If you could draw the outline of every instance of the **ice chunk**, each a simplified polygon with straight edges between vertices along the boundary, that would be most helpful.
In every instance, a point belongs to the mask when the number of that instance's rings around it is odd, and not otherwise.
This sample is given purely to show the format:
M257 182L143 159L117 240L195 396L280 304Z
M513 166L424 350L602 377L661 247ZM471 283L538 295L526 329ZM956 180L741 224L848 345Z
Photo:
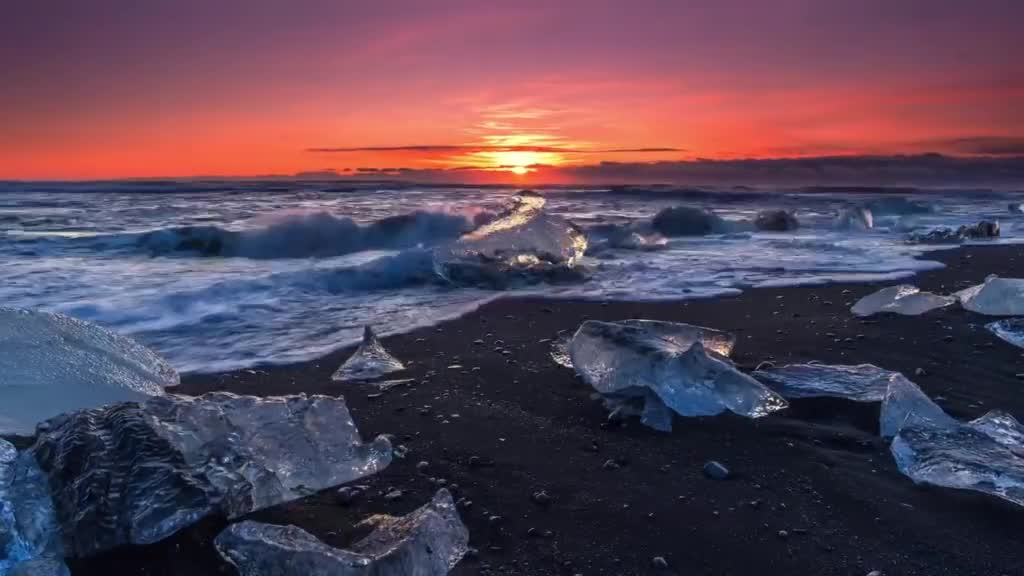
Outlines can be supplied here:
M891 379L882 404L880 419L880 435L885 438L896 436L904 427L913 426L938 428L956 425L956 421L945 413L942 409L929 399L917 385L901 375L897 375Z
M964 424L954 421L939 425L929 422L904 427L895 437L890 448L900 471L916 482L953 488L973 490L994 495L1024 507L1024 427L1010 415L999 411L992 411L978 419Z
M516 283L579 278L578 264L587 247L586 237L577 227L568 221L544 212L545 199L536 193L524 191L515 196L511 207L493 221L462 237L458 242L435 250L435 270L440 277L451 283L503 287Z
M32 455L27 452L18 453L12 444L0 439L0 575L14 574L14 567L27 570L23 565L34 560L59 557L62 551L57 533L55 514L45 477L39 469Z
M791 231L799 228L799 223L795 216L784 210L770 210L757 213L754 223L756 228L763 231Z
M873 228L874 224L874 218L870 209L866 207L852 207L841 210L835 221L835 227L840 229L869 230Z
M903 378L900 374L870 364L850 365L795 364L755 371L753 375L786 398L800 398L825 396L844 398L861 402L875 402L884 400L891 381L896 377Z
M881 312L887 312L905 315L918 315L934 309L950 305L956 301L954 297L943 296L927 292L921 292L917 287L905 284L885 288L864 297L857 301L851 309L852 313L863 318Z
M720 330L687 324L652 320L634 319L612 322L612 324L634 327L666 340L681 348L687 348L697 341L701 342L704 348L722 356L729 356L735 344L735 335ZM560 337L552 341L550 354L555 363L568 368L573 368L571 356L569 351L574 335Z
M996 321L988 324L985 327L1003 340L1018 347L1024 348L1024 319L1018 318L1013 318Z
M1008 211L1013 214L1024 214L1024 204L1017 202L1008 204Z
M134 341L93 324L63 315L31 310L0 308L0 435L31 435L38 422L65 412L127 400L142 400L150 396L164 394L164 387L178 385L179 377L175 370L153 352Z
M670 323L651 321L630 321L615 323L587 321L579 328L570 345L570 356L574 367L583 379L600 393L613 398L640 397L645 404L644 410L654 415L659 414L657 406L646 407L651 402L660 402L683 416L713 415L728 410L749 417L759 417L786 406L785 400L749 376L740 372L722 355L707 352L700 336L702 328L685 325L675 326Z
M907 240L911 243L936 244L949 243L957 243L972 239L991 238L1000 236L1000 227L998 221L987 221L983 220L973 225L963 225L955 230L947 227L937 228L924 233L912 233Z
M404 365L387 351L377 337L370 326L365 326L362 342L353 354L332 376L332 380L341 381L374 379L387 374L405 369Z
M235 517L375 473L390 464L391 446L384 436L364 445L342 398L302 395L261 398L213 392L196 398L173 396L155 397L142 404L128 402L62 415L40 425L37 440L30 450L49 481L66 553L70 556L87 556L124 544L154 543L212 513Z
M988 315L1024 315L1024 279L1008 278L1000 278L996 276L989 276L984 283L961 291L955 294L959 299L963 308L973 312Z
M685 236L700 236L725 231L725 224L723 220L712 212L699 208L687 206L677 206L663 209L655 215L652 221L652 227L661 234L668 237Z
M279 526L249 521L231 525L216 538L215 545L221 556L237 568L241 576L278 576L298 573L304 576L444 576L459 562L468 549L468 531L460 519L448 490L441 489L428 504L403 517L375 516L364 521L374 531L347 550L331 547L296 526Z

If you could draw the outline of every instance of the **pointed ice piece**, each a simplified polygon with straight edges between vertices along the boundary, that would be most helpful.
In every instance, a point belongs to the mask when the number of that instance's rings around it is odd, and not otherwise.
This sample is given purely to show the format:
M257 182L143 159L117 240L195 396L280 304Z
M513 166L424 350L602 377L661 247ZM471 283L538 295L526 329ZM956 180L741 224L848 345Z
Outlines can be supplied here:
M933 428L953 427L958 424L955 419L951 418L937 405L915 384L898 373L890 380L888 388L882 403L880 419L880 435L886 438L893 437L905 427L914 426Z
M797 364L755 371L752 375L786 398L820 397L824 396L844 398L861 402L877 402L883 400L893 379L897 377L903 378L898 372L889 371L870 364L851 365Z
M580 377L603 395L643 396L648 388L653 395L644 396L647 403L659 401L679 414L685 416L714 415L727 410L749 417L760 417L786 406L786 401L754 379L738 370L724 357L706 351L701 341L691 338L684 340L674 339L684 330L672 331L663 323L636 322L622 323L587 321L579 328L570 346L572 363ZM650 407L650 414L658 414L658 407Z
M37 440L30 450L49 482L67 556L88 556L124 544L154 543L214 512L232 518L378 472L391 462L391 446L384 436L364 445L342 398L300 395L261 398L213 392L196 398L173 396L156 397L142 404L124 403L63 415L40 425Z
M952 297L939 295L928 292L922 292L915 286L904 284L882 289L858 300L851 309L852 313L863 318L881 312L894 313L904 315L919 315L931 310L951 305L957 300Z
M530 191L522 191L513 197L512 205L493 221L464 236L457 242L435 250L435 271L444 280L456 284L484 285L502 288L515 283L526 283L579 277L577 266L587 247L586 236L571 222L543 211L546 200L540 195Z
M346 381L374 379L387 374L405 369L404 365L387 351L377 337L370 326L366 326L361 344L353 354L332 376L333 381Z
M164 393L164 388L177 385L180 378L174 369L152 351L132 340L93 324L63 315L44 312L0 307L0 435L31 435L38 422L65 412L128 400L140 400Z
M374 516L364 522L374 529L368 536L347 550L331 547L296 526L279 526L249 521L231 525L216 538L215 545L220 555L237 568L241 576L278 576L294 574L305 576L444 576L459 562L468 549L468 531L460 519L448 490L441 489L428 504L403 517Z
M983 284L971 287L956 293L963 307L972 312L988 315L1024 315L1024 279L1008 278L1000 278L994 275L988 277Z

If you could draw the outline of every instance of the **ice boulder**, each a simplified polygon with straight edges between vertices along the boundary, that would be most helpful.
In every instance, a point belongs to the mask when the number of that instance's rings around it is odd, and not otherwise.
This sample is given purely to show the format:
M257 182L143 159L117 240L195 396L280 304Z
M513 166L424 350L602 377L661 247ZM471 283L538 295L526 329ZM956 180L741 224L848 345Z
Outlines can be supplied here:
M164 393L164 388L177 385L180 378L174 369L152 351L131 339L114 333L94 324L63 315L37 311L0 307L0 435L31 435L38 422L65 412L128 400L141 400Z
M536 193L524 190L515 196L509 208L492 221L461 237L457 242L435 249L434 254L436 275L452 284L505 288L512 285L551 281L577 280L582 278L579 265L587 247L587 237L571 222L544 212L545 199Z
M837 397L862 402L877 402L883 400L893 379L903 377L900 373L883 369L871 364L850 365L798 364L784 365L755 371L752 375L786 398L829 397Z
M18 452L12 444L0 439L0 576L6 576L20 573L29 574L34 570L42 570L43 565L64 566L59 560L63 552L57 532L57 525L53 503L45 477L29 452ZM43 571L41 575L50 573Z
M799 228L799 223L795 216L784 210L769 210L758 213L754 221L755 227L759 230L781 232L795 230Z
M377 378L387 374L405 369L403 363L389 353L378 339L370 326L365 326L362 342L352 356L338 368L332 376L332 380L339 381L366 380Z
M641 404L644 423L661 430L669 430L671 425L665 406L683 416L715 415L727 410L747 417L760 417L786 406L786 401L751 377L737 370L725 356L707 348L731 351L732 338L718 331L688 325L654 321L634 320L614 323L587 320L578 330L568 348L571 361L578 374L608 400L620 407Z
M1024 204L1017 202L1008 204L1008 211L1013 214L1024 214Z
M972 490L994 495L1024 507L1024 427L1012 415L999 411L991 411L977 419L963 424L947 415L912 383L904 379L894 383L882 406L882 431L884 436L893 436L890 450L900 471L916 482L952 488Z
M857 301L851 309L852 313L857 316L864 317L883 312L893 313L903 315L919 315L931 310L948 306L956 301L955 297L943 296L928 292L921 292L916 286L905 284L885 288L864 297Z
M211 392L194 398L171 395L152 398L144 403L125 402L59 416L40 425L31 453L48 480L66 556L86 557L124 544L154 543L212 513L232 518L372 474L388 466L392 455L389 442L384 436L364 445L342 398L299 395L263 398Z
M653 228L661 234L668 237L685 236L700 236L725 231L725 224L723 220L712 212L699 208L687 206L677 206L663 209L655 215L652 221Z
M216 549L225 560L237 568L241 576L279 576L295 574L305 576L444 576L459 562L468 550L468 531L460 519L448 490L441 489L428 504L403 517L373 516L363 522L374 530L365 538L345 549L331 547L297 526L280 526L248 521L230 526L215 539Z
M1018 318L1011 318L989 323L985 327L1003 340L1018 347L1024 348L1024 319Z
M907 237L907 241L911 243L928 244L959 243L967 240L1000 237L1000 227L998 221L987 221L983 220L973 225L963 225L954 230L947 227L937 228L924 233L916 232Z
M958 292L954 295L960 300L962 306L969 311L981 314L1001 316L1024 315L1024 279L1008 278L1000 278L996 276L989 276L984 283Z

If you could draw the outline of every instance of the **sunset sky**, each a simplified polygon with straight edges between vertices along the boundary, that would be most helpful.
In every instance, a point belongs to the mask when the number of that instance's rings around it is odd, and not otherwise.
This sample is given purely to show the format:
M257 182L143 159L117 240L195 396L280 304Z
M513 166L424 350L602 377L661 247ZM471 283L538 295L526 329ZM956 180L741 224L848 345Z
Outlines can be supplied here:
M0 179L89 179L131 177L286 174L333 169L344 174L366 174L371 169L407 169L493 175L494 180L572 179L556 169L602 163L935 152L956 155L1024 155L1023 1L1017 0L714 0L563 0L495 2L476 0L280 0L36 0L4 3L0 27Z

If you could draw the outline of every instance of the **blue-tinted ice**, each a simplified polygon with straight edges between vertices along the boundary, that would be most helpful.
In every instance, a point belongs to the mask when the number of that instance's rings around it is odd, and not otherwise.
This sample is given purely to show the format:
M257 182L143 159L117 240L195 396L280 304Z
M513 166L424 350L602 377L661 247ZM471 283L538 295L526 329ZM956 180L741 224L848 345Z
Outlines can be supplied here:
M956 293L963 307L968 310L980 314L1002 316L1024 315L1024 279L1008 278L1002 278L995 276L990 276L981 284Z
M939 295L928 292L921 292L917 287L905 284L885 288L864 297L857 301L850 310L857 316L864 317L883 312L905 315L919 315L931 310L951 305L957 300L952 297Z
M215 545L221 556L237 568L241 576L279 576L289 574L308 576L444 576L462 559L468 549L468 531L462 522L449 492L442 488L428 504L403 517L373 516L363 522L374 530L348 549L334 548L322 542L311 534L295 526L281 526L249 521L231 525L216 538Z
M870 364L851 365L797 364L782 366L755 371L752 375L786 398L820 397L824 396L844 398L862 402L875 402L883 400L893 379L903 377L897 372L889 371Z
M150 396L164 394L164 388L177 385L180 378L174 369L152 351L131 339L117 334L94 324L63 315L31 310L0 308L0 434L32 435L37 423L65 412L128 400L143 400Z
M893 436L891 451L900 470L916 482L932 484L945 487L972 490L994 495L1024 507L1024 428L1012 415L999 411L991 411L977 419L962 423L950 417L914 384L903 377L894 381L882 405L881 431L883 436Z
M1011 318L989 323L985 327L1003 340L1018 347L1024 348L1024 319L1018 318Z

